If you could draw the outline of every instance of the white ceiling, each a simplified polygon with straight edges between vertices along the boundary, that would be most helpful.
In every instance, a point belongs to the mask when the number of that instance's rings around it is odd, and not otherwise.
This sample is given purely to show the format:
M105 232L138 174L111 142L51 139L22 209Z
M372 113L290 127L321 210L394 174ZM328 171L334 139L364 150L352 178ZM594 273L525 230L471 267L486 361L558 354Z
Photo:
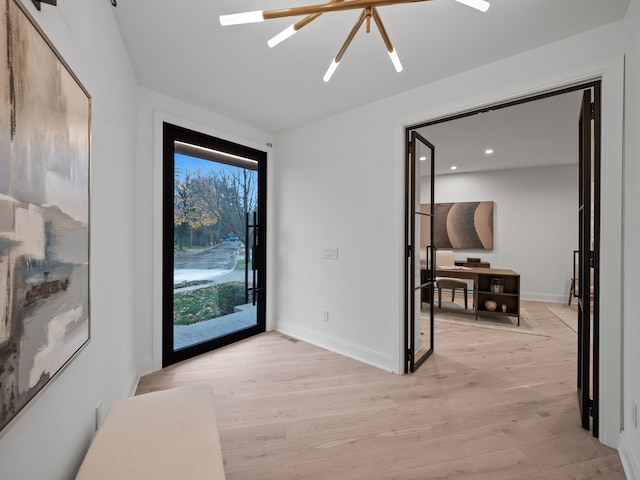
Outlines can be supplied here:
M451 0L433 0L425 2L379 7L380 16L404 66L402 73L396 73L374 24L369 34L359 31L330 82L325 84L322 78L329 64L338 52L360 12L352 10L325 14L299 31L294 37L270 50L266 41L299 18L270 20L257 24L220 27L219 15L254 10L278 9L313 3L297 0L119 0L114 13L140 85L266 131L275 134L522 52L623 18L630 0L492 0L488 13L482 13Z
M582 95L582 91L575 91L530 102L477 114L420 128L418 132L435 146L435 174L453 174L492 170L578 164L578 125ZM490 155L486 155L485 150L490 148L495 151ZM453 164L457 167L454 172L450 168Z

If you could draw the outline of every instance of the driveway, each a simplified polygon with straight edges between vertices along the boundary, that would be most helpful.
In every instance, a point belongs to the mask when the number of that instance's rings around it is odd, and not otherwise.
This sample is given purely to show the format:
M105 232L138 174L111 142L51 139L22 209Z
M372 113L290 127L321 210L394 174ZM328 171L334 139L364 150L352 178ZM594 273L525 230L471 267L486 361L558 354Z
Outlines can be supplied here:
M185 289L178 289L175 291L184 291L188 289L201 288L210 285L232 281L244 281L244 270L235 270L239 250L242 245L241 242L227 242L199 250L175 251L174 256L174 285L194 281L207 281L207 283L193 287L185 287Z

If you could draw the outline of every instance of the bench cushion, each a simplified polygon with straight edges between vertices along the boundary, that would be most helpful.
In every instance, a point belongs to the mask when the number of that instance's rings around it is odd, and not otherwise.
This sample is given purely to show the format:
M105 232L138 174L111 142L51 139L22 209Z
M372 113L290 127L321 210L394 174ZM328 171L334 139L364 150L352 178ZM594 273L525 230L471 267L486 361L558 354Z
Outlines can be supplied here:
M140 395L115 402L110 408L89 449L76 478L80 480L116 480L171 479L208 480L225 478L218 431L213 402L212 386L192 386Z

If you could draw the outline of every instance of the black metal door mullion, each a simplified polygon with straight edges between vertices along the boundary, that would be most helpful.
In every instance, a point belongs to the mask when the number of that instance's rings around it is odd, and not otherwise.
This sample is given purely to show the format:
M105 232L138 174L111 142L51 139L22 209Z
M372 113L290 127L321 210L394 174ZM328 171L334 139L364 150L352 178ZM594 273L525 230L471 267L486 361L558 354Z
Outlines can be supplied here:
M257 301L257 297L261 289L258 278L258 273L261 267L260 251L258 242L259 234L258 214L255 210L252 214L252 220L250 223L250 215L248 211L246 214L246 237L247 241L251 238L250 245L245 245L245 284L246 297L247 304L249 292L252 292L252 303L255 307ZM251 265L252 285L249 288L249 262Z
M593 394L592 403L592 432L594 437L599 437L599 336L600 332L599 323L599 282L600 264L599 259L600 237L600 200L601 196L600 183L601 166L600 157L600 150L601 140L600 136L601 118L600 110L601 100L600 82L597 82L594 87L594 96L592 118L594 123L593 134L594 163L593 163L594 195L593 213L594 223L593 267L594 271L593 282L593 324L592 381Z
M257 212L253 211L253 226L254 230L253 234L252 251L252 287L253 291L252 300L254 307L256 304L258 293L260 286L258 282L257 274L260 267L260 262L258 245L259 227L257 217Z

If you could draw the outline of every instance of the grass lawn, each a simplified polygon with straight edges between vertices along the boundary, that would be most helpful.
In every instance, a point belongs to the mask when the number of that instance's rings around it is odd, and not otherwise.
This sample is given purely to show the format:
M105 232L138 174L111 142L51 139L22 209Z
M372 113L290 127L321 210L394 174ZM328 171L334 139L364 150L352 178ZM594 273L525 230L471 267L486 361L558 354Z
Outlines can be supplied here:
M199 322L216 318L234 312L234 306L240 305L247 302L245 287L242 282L229 282L182 292L174 292L174 298L173 302L174 310L174 325L188 325Z
M217 285L186 292L174 293L174 325L187 325L215 318L221 316L221 313L218 304Z

